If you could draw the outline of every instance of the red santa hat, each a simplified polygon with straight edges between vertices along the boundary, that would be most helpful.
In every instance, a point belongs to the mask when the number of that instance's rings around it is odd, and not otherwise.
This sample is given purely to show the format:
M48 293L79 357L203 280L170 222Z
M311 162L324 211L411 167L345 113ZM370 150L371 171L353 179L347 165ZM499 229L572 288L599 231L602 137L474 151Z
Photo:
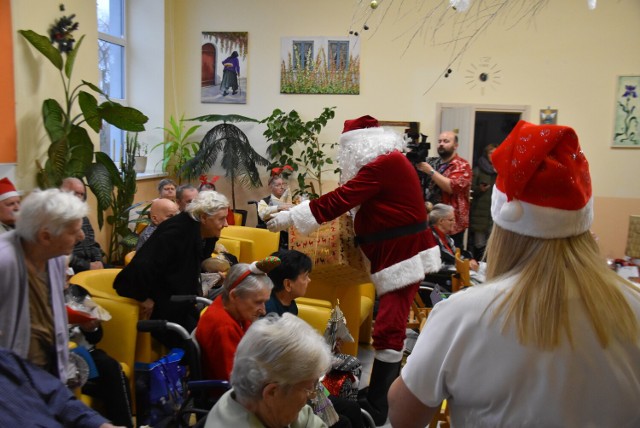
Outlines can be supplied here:
M352 178L362 167L381 155L387 154L394 150L398 150L402 151L404 147L404 141L400 135L393 131L380 126L378 120L369 115L365 115L355 119L345 121L343 131L339 139L340 149L338 155L338 163L341 169L341 182L345 182Z
M492 196L492 216L496 224L505 229L523 235L548 239L575 236L589 230L593 219L593 203L591 183L588 162L581 148L575 131L571 127L551 125L535 125L521 120L492 155L492 162L498 174Z
M0 179L0 202L11 197L18 196L20 195L16 190L15 186L13 184L8 178L4 177L5 178Z

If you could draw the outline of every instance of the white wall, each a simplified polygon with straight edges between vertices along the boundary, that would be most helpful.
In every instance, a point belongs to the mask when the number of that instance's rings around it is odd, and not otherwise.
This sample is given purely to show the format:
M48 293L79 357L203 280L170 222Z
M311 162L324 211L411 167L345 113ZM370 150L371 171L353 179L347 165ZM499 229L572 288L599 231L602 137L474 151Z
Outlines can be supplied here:
M531 106L531 121L537 121L538 111L548 107L559 109L559 123L573 126L579 135L584 149L591 162L595 195L640 198L640 186L631 184L629 171L639 168L640 151L609 148L613 132L614 98L616 74L640 74L640 57L637 53L640 46L640 2L634 0L600 1L596 10L589 11L585 1L564 1L548 2L535 18L524 20L511 29L507 26L513 22L497 20L453 66L453 73L447 78L441 78L430 92L423 94L447 64L452 52L445 46L431 46L420 36L407 49L406 37L402 38L406 9L422 2L402 2L407 7L399 12L392 8L381 25L361 33L361 94L357 96L305 95L279 95L280 38L298 36L346 36L356 1L330 0L319 2L303 0L279 0L274 2L202 0L172 1L171 23L174 33L175 78L167 85L175 85L177 95L173 109L192 116L214 113L236 113L263 119L276 107L285 110L296 109L306 119L317 116L325 106L338 106L336 117L322 134L322 140L332 142L338 138L344 120L366 114L385 120L419 121L423 132L434 138L436 128L436 103L506 104ZM249 31L248 103L243 105L200 104L200 31ZM466 77L473 64L479 64L485 56L500 68L500 86L471 90ZM243 126L255 147L264 151L263 125ZM453 30L445 25L443 32Z

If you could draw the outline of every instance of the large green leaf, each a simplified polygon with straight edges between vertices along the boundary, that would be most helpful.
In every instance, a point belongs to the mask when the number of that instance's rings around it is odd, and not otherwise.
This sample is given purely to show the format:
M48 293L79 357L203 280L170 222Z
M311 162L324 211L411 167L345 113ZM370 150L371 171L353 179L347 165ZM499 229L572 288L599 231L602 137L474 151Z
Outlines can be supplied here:
M96 163L100 164L106 169L109 174L111 181L115 187L119 188L123 186L122 178L119 170L110 156L103 152L95 152Z
M48 135L52 142L58 141L62 139L66 133L65 124L65 115L63 109L57 101L53 99L46 99L43 103L42 108L43 122Z
M74 47L67 55L67 59L65 65L65 74L69 80L71 77L76 56L79 49L85 36L86 35L82 35L78 41L76 42Z
M189 121L216 122L232 123L243 122L254 122L259 123L258 120L240 115L232 114L226 115L222 115L215 114L202 116L186 120Z
M53 46L48 37L38 34L31 30L19 30L18 32L35 48L45 56L58 70L62 70L63 64L63 60L62 56L55 46Z
M102 121L98 111L98 103L96 98L92 95L84 91L80 91L78 98L80 107L85 119L87 123L95 132L99 132L102 125Z
M98 218L99 228L102 229L104 222L104 211L110 207L112 201L113 185L109 172L105 166L99 163L94 163L87 169L86 173L87 183L96 197L98 204Z
M72 128L68 138L68 146L69 152L67 170L67 175L77 177L83 177L86 171L91 164L93 159L93 144L86 130L82 127L75 125Z
M130 107L126 107L111 101L106 101L97 108L100 115L104 120L120 129L131 132L141 132L145 130L144 124L148 121L148 117L136 109Z
M58 186L66 173L67 169L68 143L67 139L64 138L52 143L49 147L48 152L49 158L45 164L45 168L50 181L49 185Z
M94 91L99 93L105 97L108 98L108 95L103 92L100 88L92 83L82 80L82 83L85 85L89 86Z

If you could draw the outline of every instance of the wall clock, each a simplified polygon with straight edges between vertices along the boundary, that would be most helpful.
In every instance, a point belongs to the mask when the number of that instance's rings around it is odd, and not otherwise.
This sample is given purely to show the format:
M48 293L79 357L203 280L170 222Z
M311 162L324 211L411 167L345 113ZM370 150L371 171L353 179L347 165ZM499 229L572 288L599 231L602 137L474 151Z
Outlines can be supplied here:
M470 64L465 73L466 83L470 90L478 89L483 96L487 87L496 91L501 83L501 70L498 64L489 57L481 57L478 61Z

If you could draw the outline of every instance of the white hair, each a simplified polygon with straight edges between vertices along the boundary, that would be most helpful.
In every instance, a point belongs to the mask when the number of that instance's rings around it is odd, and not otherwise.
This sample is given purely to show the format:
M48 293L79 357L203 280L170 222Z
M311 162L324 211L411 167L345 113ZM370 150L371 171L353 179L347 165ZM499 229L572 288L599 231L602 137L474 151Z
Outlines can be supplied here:
M88 211L87 205L72 193L63 191L59 189L52 189L42 190L36 189L22 201L20 210L17 214L16 227L16 234L26 241L35 242L38 232L44 229L48 231L54 236L60 236L64 229L69 226L72 222L80 220L87 215Z
M450 205L445 204L441 203L437 203L439 204L434 205L432 209L429 213L429 224L432 225L437 224L440 220L445 218L448 215L454 213L454 208Z
M235 284L236 282L242 275L251 270L249 264L241 263L237 263L230 268L225 279L223 284L222 295L223 301L228 302L230 291L235 290L237 296L241 298L258 291L265 289L272 290L273 286L272 280L265 274L259 274L251 273L243 279L237 284Z
M261 400L262 391L267 384L276 383L285 386L290 386L302 381L321 377L331 368L331 353L328 344L309 324L292 314L286 312L282 317L272 313L252 324L240 342L236 351L230 381L239 402L245 404Z
M186 207L186 211L191 214L194 218L198 219L200 215L204 214L208 215L212 215L220 210L229 208L229 200L223 195L215 191L207 190L198 193L197 197Z

